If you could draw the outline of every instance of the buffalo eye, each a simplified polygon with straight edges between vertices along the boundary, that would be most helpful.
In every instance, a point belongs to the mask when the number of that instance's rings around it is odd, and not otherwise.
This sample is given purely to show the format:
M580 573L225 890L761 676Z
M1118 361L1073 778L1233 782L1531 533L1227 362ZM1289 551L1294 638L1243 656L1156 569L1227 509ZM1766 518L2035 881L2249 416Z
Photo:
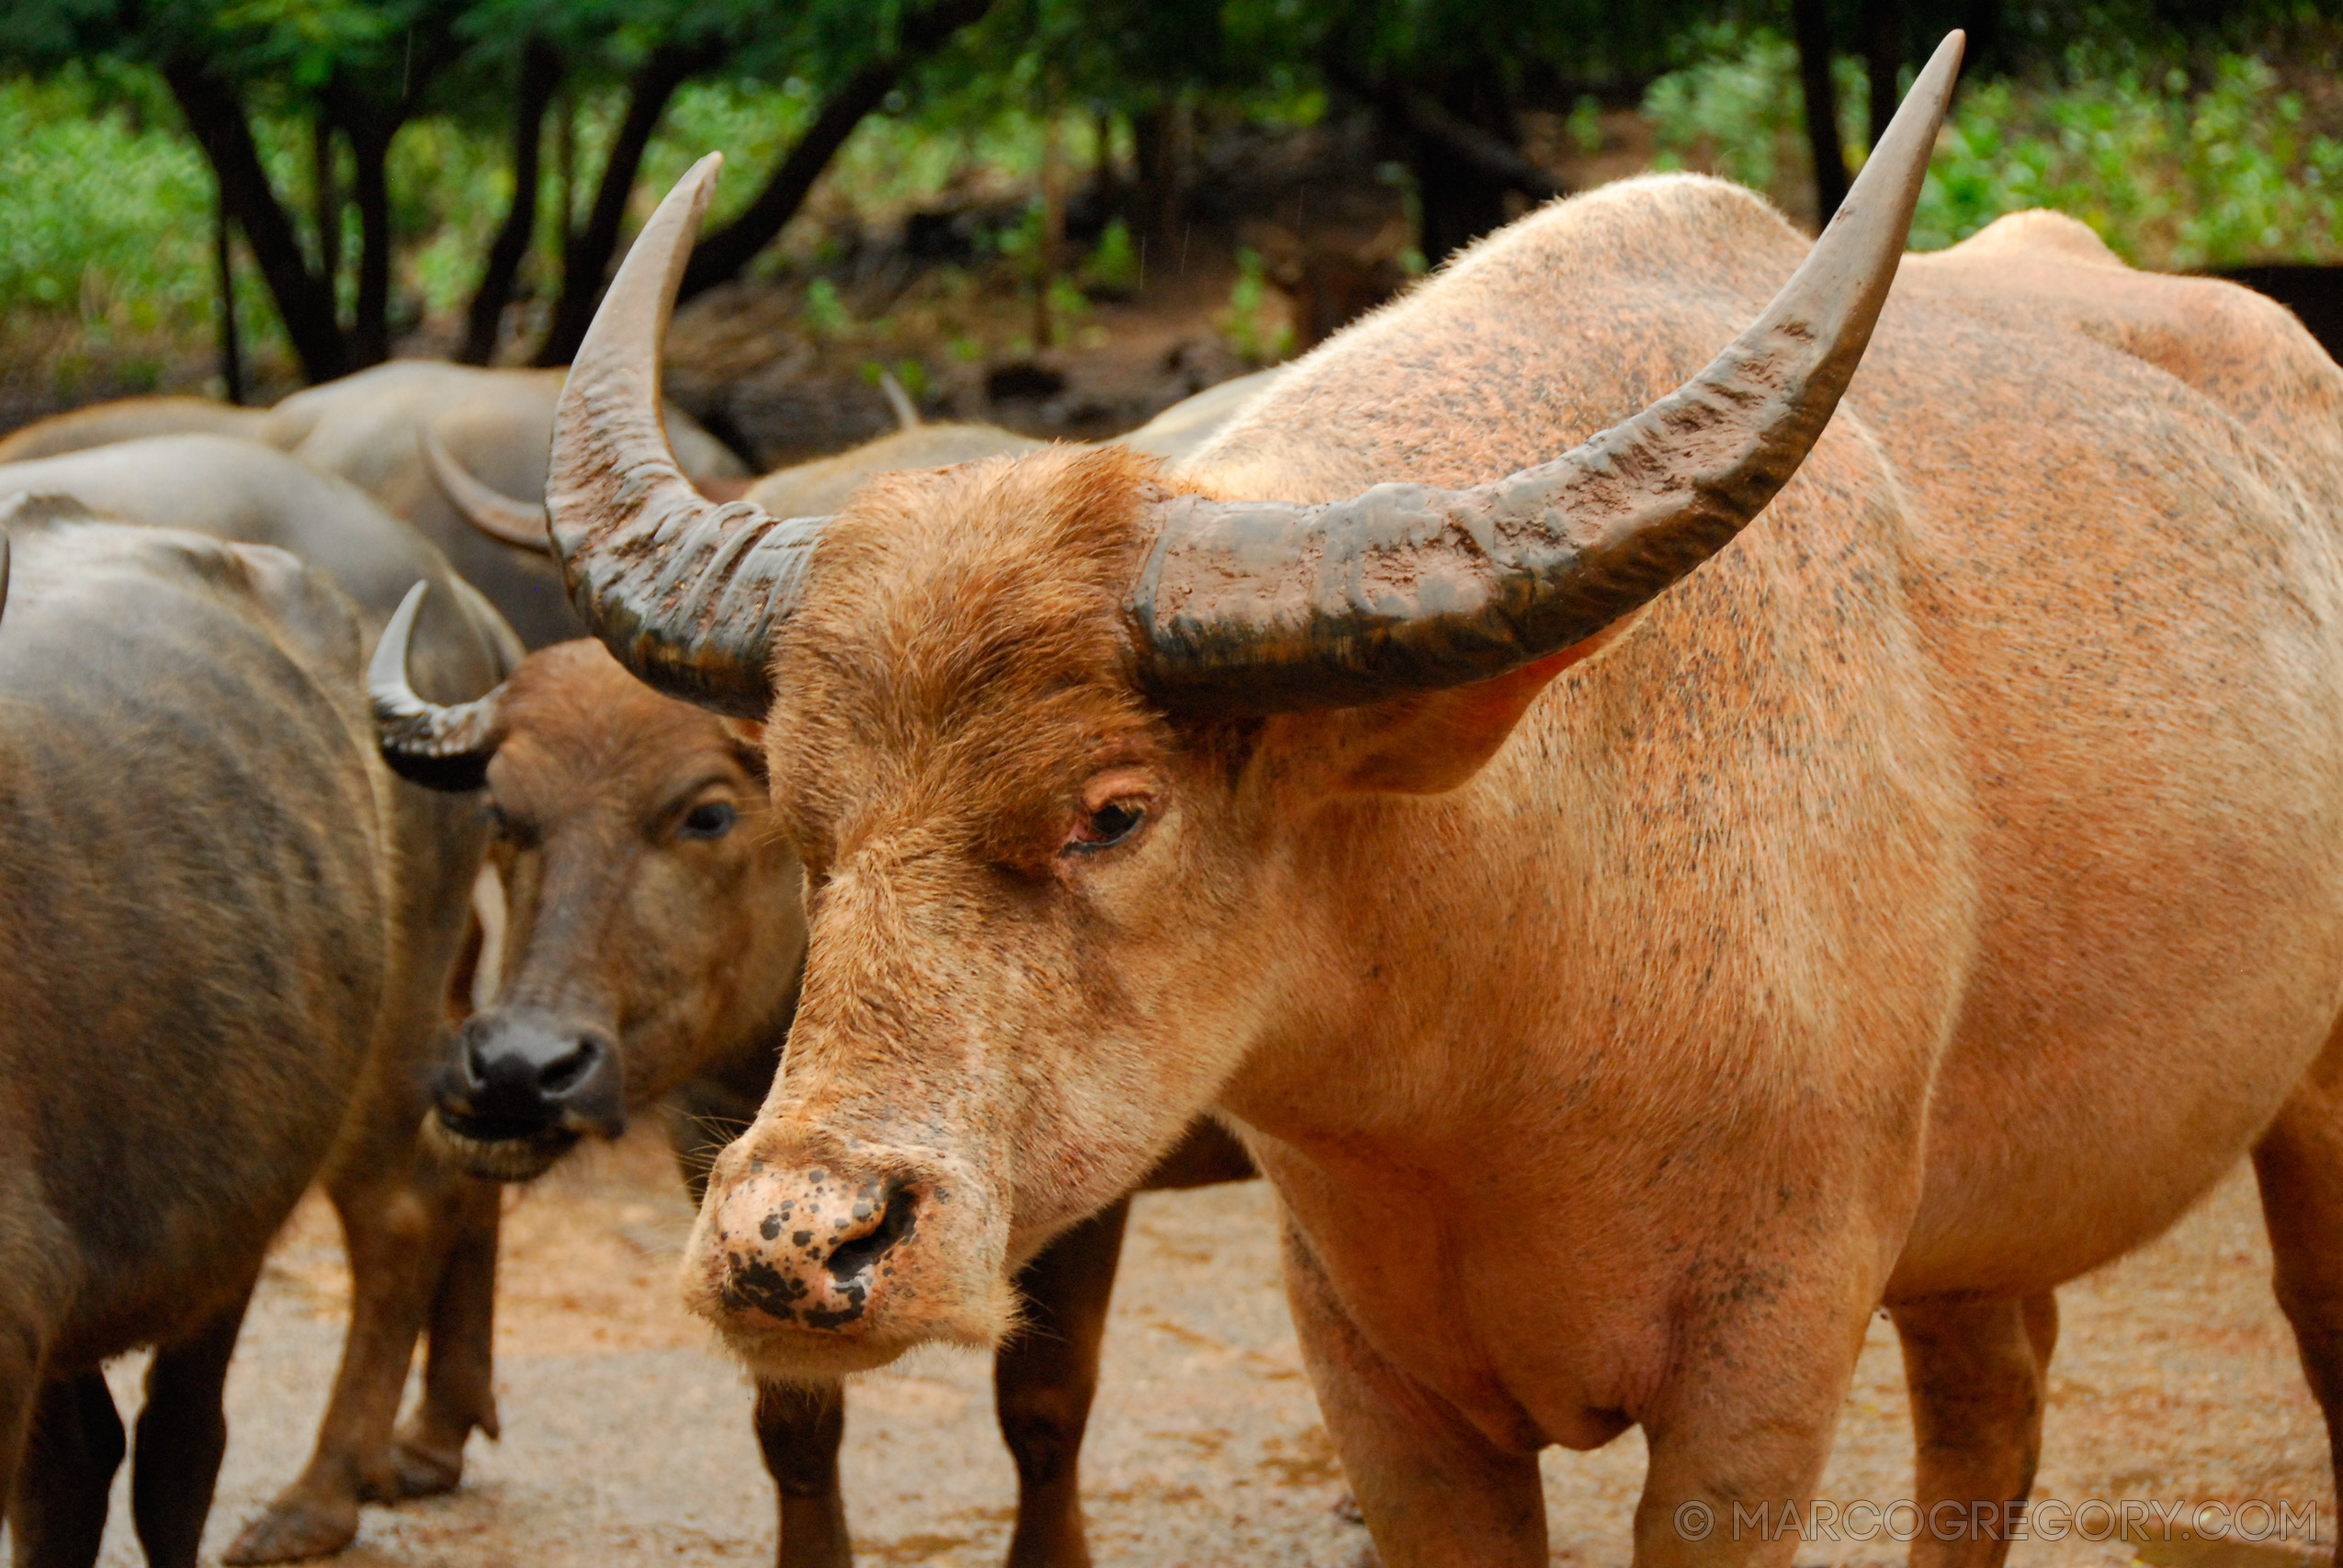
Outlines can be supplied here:
M694 807L685 818L678 830L678 837L688 840L711 840L723 837L737 822L737 809L727 802L707 802Z
M1131 798L1111 799L1082 818L1066 841L1068 852L1087 852L1106 849L1128 840L1144 822L1147 813L1145 800Z

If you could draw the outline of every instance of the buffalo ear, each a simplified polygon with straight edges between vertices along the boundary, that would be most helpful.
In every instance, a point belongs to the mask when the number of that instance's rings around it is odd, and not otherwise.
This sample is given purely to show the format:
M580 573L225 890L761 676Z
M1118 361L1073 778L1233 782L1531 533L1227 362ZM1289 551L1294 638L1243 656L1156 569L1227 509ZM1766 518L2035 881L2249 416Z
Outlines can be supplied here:
M1325 761L1330 767L1330 785L1336 792L1381 792L1423 795L1444 793L1468 782L1500 749L1530 705L1565 670L1603 653L1642 618L1639 610L1571 647L1487 681L1326 714Z
M769 772L766 752L766 726L762 722L725 716L719 721L739 759L759 783L769 783Z

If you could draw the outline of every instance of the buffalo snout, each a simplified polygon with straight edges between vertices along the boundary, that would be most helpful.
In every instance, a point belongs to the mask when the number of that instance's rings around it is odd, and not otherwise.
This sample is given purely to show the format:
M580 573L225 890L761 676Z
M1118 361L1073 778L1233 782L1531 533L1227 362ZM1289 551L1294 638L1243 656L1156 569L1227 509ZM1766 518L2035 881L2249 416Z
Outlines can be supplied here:
M615 1139L625 1131L624 1066L616 1041L600 1029L532 1012L493 1010L473 1016L459 1031L436 1088L436 1130L466 1167L481 1177L519 1181L539 1174L583 1136Z
M992 1344L1013 1315L1002 1281L1001 1239L989 1221L996 1206L976 1199L968 1172L911 1147L865 1145L851 1152L784 1155L753 1131L719 1156L685 1262L686 1297L760 1372L785 1380L833 1375L882 1364L918 1342L934 1339L983 1347Z
M919 1186L900 1178L824 1168L797 1174L762 1173L724 1194L710 1213L720 1273L716 1288L725 1307L734 1313L759 1314L775 1323L821 1331L840 1330L863 1319L896 1277L895 1251L916 1235L922 1197Z

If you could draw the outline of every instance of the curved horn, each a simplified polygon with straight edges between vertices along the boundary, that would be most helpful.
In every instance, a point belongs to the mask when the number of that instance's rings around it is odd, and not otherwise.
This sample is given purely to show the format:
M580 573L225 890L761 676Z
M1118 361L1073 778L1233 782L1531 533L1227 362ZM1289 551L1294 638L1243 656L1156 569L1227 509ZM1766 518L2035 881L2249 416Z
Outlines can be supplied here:
M414 624L429 585L421 581L411 589L385 627L368 667L368 688L381 756L395 773L419 785L453 794L482 788L488 767L503 738L499 712L503 685L474 701L447 707L431 704L413 690L406 671Z
M768 665L774 631L793 607L805 567L824 519L777 520L744 501L718 505L699 494L674 461L662 422L658 367L673 296L722 159L711 153L686 174L647 222L616 276L576 355L557 411L548 491L551 537L573 604L624 666L658 690L738 717L763 719L773 701Z
M1161 531L1129 599L1142 682L1166 705L1239 715L1351 705L1489 679L1574 645L1635 611L1723 547L1785 484L1819 436L1855 370L1889 289L1962 53L1957 31L1938 48L1814 249L1761 315L1690 383L1554 461L1467 490L1382 483L1350 500L1312 507L1175 497L1155 502Z
M533 507L507 496L477 479L457 460L428 424L420 431L420 443L429 468L444 496L472 526L502 543L544 555L552 553L547 514L542 506Z
M878 384L898 421L900 430L907 431L922 427L924 423L914 401L891 371L882 368L878 375Z

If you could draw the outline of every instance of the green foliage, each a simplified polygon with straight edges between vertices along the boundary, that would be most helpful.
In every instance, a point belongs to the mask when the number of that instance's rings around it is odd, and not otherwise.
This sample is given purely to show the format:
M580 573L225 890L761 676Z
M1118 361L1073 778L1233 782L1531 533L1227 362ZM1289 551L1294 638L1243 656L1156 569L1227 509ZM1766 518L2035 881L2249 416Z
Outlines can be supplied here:
M1234 354L1248 366L1259 367L1281 361L1293 352L1293 331L1283 311L1276 309L1269 288L1262 257L1251 247L1241 247L1236 254L1239 272L1221 320L1223 335Z
M1108 221L1094 250L1082 270L1083 280L1089 287L1103 293L1127 293L1136 288L1139 281L1139 256L1126 223L1120 217Z
M1590 155L1601 152L1604 139L1601 120L1601 102L1591 94L1583 94L1579 96L1566 123L1566 129L1575 147L1581 155Z
M1953 243L2008 211L2047 206L2086 221L2120 254L2137 265L2172 269L2222 266L2260 260L2343 260L2343 140L2308 130L2301 96L2281 90L2271 69L2257 58L2219 56L2207 88L2194 93L2178 70L2150 83L2133 71L2100 77L2076 66L2071 83L2046 90L1998 82L1964 94L1940 151L1914 226L1914 243L1925 247Z
M2283 89L2271 67L2251 55L2213 56L2207 86L2192 91L2188 73L2077 44L2055 75L1973 83L1964 88L1938 150L1914 221L1912 245L1928 250L1953 243L2009 211L2048 207L2086 221L2119 254L2136 265L2170 270L2216 267L2262 260L2343 259L2343 140L2311 127L2302 96ZM1666 168L1703 161L1715 172L1787 202L1805 177L1801 96L1794 48L1774 33L1716 28L1698 37L1699 59L1657 80L1644 100ZM1842 141L1860 159L1867 90L1859 61L1836 62Z
M826 277L816 277L806 288L801 310L808 326L818 334L832 337L843 336L854 330L854 319L842 300L834 285Z
M1767 28L1743 33L1728 23L1700 30L1696 62L1658 78L1644 97L1643 111L1654 122L1660 168L1682 167L1687 157L1705 152L1713 173L1771 194L1782 179L1784 147L1803 133L1803 99L1795 45Z

